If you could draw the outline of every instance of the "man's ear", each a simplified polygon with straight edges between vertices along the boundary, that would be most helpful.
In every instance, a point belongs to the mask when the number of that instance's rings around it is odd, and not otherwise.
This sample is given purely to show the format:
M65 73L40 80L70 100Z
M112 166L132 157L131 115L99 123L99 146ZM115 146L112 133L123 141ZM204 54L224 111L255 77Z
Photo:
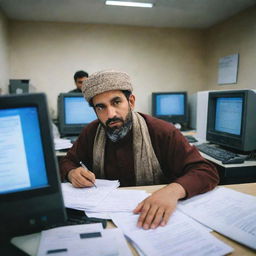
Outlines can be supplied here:
M135 95L131 94L129 97L129 104L131 108L131 110L134 110L135 104Z

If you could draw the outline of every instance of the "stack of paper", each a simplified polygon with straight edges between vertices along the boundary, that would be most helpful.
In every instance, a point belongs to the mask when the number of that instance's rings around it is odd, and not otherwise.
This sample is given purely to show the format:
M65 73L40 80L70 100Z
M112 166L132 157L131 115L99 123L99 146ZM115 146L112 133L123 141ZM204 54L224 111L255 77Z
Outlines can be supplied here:
M159 227L156 229L145 230L136 227L138 216L131 213L117 213L111 215L113 221L136 246L142 254L147 255L170 256L168 255L177 256L187 255L204 256L204 255L211 256L216 256L228 254L234 250L213 236L201 225L182 213L183 212L176 211L171 217L168 223L165 227Z
M68 139L54 138L54 144L55 150L67 149L72 147L72 144L70 140Z
M235 240L255 250L256 250L256 197L222 187L219 187L212 191L192 198L179 203L178 208L188 215L222 234Z
M62 190L64 199L64 203L66 207L71 208L82 210L86 213L88 217L96 217L101 218L110 219L110 213L115 212L121 212L126 211L130 212L134 210L139 203L150 195L144 191L140 190L119 190L115 189L119 186L119 181L115 180L115 181L96 179L95 183L96 187L84 188L75 188L69 183L62 183Z
M118 180L111 181L109 180L104 180L96 179L95 183L96 187L84 188L77 188L73 187L71 183L62 183L62 190L64 201L65 206L69 208L80 209L78 210L83 210L87 209L91 207L94 207L104 200L103 199L107 197L109 193L117 188L120 184Z
M94 207L85 210L87 216L90 217L95 217L107 219L108 219L112 218L110 217L111 213L118 212L131 212L135 209L137 205L147 197L150 195L144 191L140 190L112 190L108 195L101 203Z
M123 235L120 230L116 229L112 229L104 230L103 229L101 224L85 224L81 225L66 226L52 229L46 231L42 231L41 236L40 244L38 250L37 256L55 255L80 256L85 256L83 255L92 256L103 256L118 255L131 256L131 253L128 247Z

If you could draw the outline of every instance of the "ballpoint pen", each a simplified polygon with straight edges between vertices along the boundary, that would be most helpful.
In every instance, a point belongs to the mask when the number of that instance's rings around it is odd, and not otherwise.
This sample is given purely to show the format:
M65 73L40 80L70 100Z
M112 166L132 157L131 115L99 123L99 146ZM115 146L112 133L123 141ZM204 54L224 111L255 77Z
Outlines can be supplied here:
M88 170L88 168L84 165L82 161L79 162L82 167L86 170ZM94 182L87 178L93 185L96 189L97 187Z

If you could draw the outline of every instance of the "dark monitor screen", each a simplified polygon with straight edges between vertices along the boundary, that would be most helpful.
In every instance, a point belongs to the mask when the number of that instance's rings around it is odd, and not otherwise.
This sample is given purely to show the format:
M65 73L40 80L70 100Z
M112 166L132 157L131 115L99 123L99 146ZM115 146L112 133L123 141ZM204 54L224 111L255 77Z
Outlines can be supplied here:
M59 129L62 136L69 135L78 135L81 131L83 127L91 122L97 118L97 117L92 107L90 107L87 101L83 97L82 93L61 93L58 98L58 107Z
M179 123L183 124L187 122L187 93L185 92L155 92L157 93L152 93L152 115L160 119L175 123Z
M207 126L207 130L206 139L210 142L240 151L250 151L256 149L256 138L254 135L256 127L256 117L255 113L256 105L256 93L252 90L232 90L228 91L218 91L209 93Z
M55 224L64 222L66 218L66 213L64 208L60 185L59 176L53 144L51 129L51 125L48 112L46 96L43 94L23 94L19 95L14 95L0 96L0 150L1 154L0 159L0 203L1 207L0 230L0 241L12 236L40 231L44 228Z

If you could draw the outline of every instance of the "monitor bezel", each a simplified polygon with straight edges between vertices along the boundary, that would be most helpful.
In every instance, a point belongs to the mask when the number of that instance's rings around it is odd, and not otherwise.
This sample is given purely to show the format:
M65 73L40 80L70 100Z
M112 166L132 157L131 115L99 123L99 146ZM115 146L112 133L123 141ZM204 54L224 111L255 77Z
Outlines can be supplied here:
M43 194L48 194L58 192L59 188L59 183L56 179L56 175L54 171L55 167L57 170L57 175L59 180L60 180L57 162L55 157L54 159L51 155L55 155L53 143L52 130L48 127L52 127L49 119L49 115L46 102L47 102L46 96L43 94L23 94L21 95L15 95L2 97L0 103L0 109L20 108L27 107L36 107L38 114L38 118L40 130L42 141L42 145L45 162L46 173L48 182L48 185L31 189L24 190L5 193L0 193L0 201L3 200L3 201L16 200L19 198L24 199Z
M48 111L46 95L42 93L37 93L33 94L7 95L0 96L0 109L7 109L27 107L36 107L38 111L38 118L40 131L47 178L48 180L48 185L40 187L27 189L27 190L12 191L0 194L0 204L2 205L0 227L0 243L4 243L8 242L10 238L14 236L27 234L37 232L43 229L59 223L64 223L67 217L64 205L61 189L59 172L53 145L52 128Z
M244 90L232 90L228 91L221 91L209 92L207 125L206 138L207 141L229 148L233 149L242 150L243 148L243 142L245 137L246 121L246 117L245 112L247 108L248 91ZM242 111L241 126L240 135L224 132L219 131L215 129L216 115L216 104L218 98L242 98Z
M184 125L188 123L188 101L187 92L185 91L173 91L169 92L153 92L152 95L152 116L153 116L159 119L167 121L167 122L183 124ZM160 115L156 114L157 112L157 104L156 99L158 95L177 95L180 94L184 95L184 115Z

